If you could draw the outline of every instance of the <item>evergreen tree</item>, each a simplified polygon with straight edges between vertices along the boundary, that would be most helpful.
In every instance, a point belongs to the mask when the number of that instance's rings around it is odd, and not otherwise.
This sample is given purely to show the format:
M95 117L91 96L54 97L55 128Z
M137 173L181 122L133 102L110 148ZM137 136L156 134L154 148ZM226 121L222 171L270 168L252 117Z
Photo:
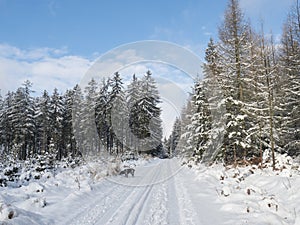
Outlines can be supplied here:
M140 142L139 133L139 121L137 116L139 112L139 107L138 103L141 97L141 81L138 80L135 74L134 73L132 80L132 81L128 86L127 90L126 97L129 113L129 128L127 132L128 145L130 149L131 149L135 152L138 152L138 147Z
M166 147L166 148L168 151L169 156L172 157L177 155L177 147L180 140L181 132L181 120L178 118L176 118L173 127L172 132L168 140L165 141Z
M59 158L57 159L61 159L63 153L62 150L62 124L64 107L62 99L62 97L58 92L57 88L55 88L52 95L51 96L49 113L50 111L50 130L53 147L52 146L50 154L54 154Z
M151 71L147 71L146 75L142 78L141 83L134 79L129 90L129 97L126 98L129 99L129 120L130 130L138 140L138 151L149 152L147 153L158 154L162 151L162 122L160 117L161 113L161 110L158 105L160 103L160 99L157 87L155 81L152 77ZM134 94L131 97L130 93ZM137 87L138 84L141 87Z
M84 137L83 144L85 151L88 151L89 153L93 153L97 152L99 143L98 141L98 137L96 128L95 115L95 111L97 95L97 84L95 80L91 78L91 80L85 88L84 93L85 91L85 100L83 104L82 111L82 116L81 120L82 126L82 130Z
M10 119L12 123L13 131L13 144L15 147L15 156L23 160L33 155L34 147L34 130L35 126L34 117L34 108L33 99L30 95L32 92L31 87L32 85L28 80L23 83L23 86L19 88L14 96L11 107L9 110L9 115L8 119Z
M112 89L110 93L108 110L110 115L110 119L111 131L113 135L114 142L116 154L122 153L124 150L124 146L126 146L126 133L128 121L128 113L127 104L125 99L125 95L123 85L123 83L119 73L117 72L116 72L111 82L112 84Z
M238 3L238 0L230 0L225 15L224 22L219 30L220 43L219 47L222 58L221 62L222 72L220 75L222 78L222 85L225 97L227 124L226 134L225 135L223 149L226 153L226 161L235 161L239 158L245 157L250 146L249 142L246 138L248 135L246 127L247 114L244 109L245 107L245 92L247 80L247 60L249 56L249 48L250 44L249 39L250 27L248 23L244 21L243 15Z
M194 153L193 154L197 163L201 161L203 153L208 150L209 139L211 134L210 133L212 128L211 125L211 118L208 100L207 96L205 94L205 88L203 82L199 81L195 84L194 90L195 89L193 98L194 102L195 111L191 119L191 128L194 132L192 138L191 143L193 143L193 149Z
M73 89L73 96L72 101L73 105L72 110L72 121L73 129L76 145L76 147L72 149L72 155L74 155L74 156L79 152L81 152L82 154L83 148L83 132L81 120L82 118L82 108L84 103L84 97L81 89L79 85L76 85Z
M157 154L161 151L162 133L162 122L160 117L161 115L161 110L158 105L161 101L155 81L152 77L151 71L147 71L142 81L142 97L139 102L141 115L139 117L139 124L141 129L140 136L143 139L142 146L143 151L151 150L151 153Z
M49 95L47 91L44 91L42 97L37 99L37 106L35 111L36 129L36 146L38 153L43 155L47 152L48 152L49 143L51 135L50 130L50 99Z
M103 80L98 95L96 102L95 110L95 114L97 131L100 141L99 150L101 150L101 146L103 146L104 147L107 152L109 148L109 146L108 148L109 142L108 138L109 136L109 130L107 109L108 107L108 89L109 85L107 80Z
M202 161L209 161L213 160L217 158L224 158L225 154L221 151L222 149L223 136L225 127L224 126L225 121L224 120L225 112L224 99L223 92L221 88L222 84L221 75L223 71L222 69L221 58L218 46L214 42L212 38L211 38L208 44L205 54L205 63L203 64L203 68L204 76L202 84L198 84L198 101L197 105L198 110L198 114L202 123L198 130L201 131L200 134L202 140L205 140L202 145L198 151L202 155Z
M67 157L70 153L73 157L77 156L73 153L78 151L77 150L76 142L73 130L72 112L73 112L73 100L74 91L72 90L67 90L63 97L64 107L63 111L62 128L62 137L63 157Z
M177 148L175 151L186 158L189 159L194 156L194 143L192 142L193 138L194 132L192 124L192 116L193 116L195 112L195 108L193 104L193 100L191 99L195 96L191 93L188 100L186 105L182 110L180 120L181 118L181 134L179 143L177 144Z
M10 120L12 105L13 103L14 93L10 92L8 92L4 100L3 105L1 116L1 135L2 143L4 150L3 150L5 155L7 156L12 153L11 152L12 147L13 143L13 126L11 118Z
M300 27L300 17L299 12L300 10L299 1L297 1L294 8L293 7L285 23L283 28L283 32L281 42L281 46L279 54L279 58L280 70L282 82L281 89L283 96L281 103L281 105L284 109L283 116L284 118L282 122L282 138L284 141L284 149L291 155L296 155L300 154L300 128L300 117L299 119L300 111L300 106L299 102L300 96Z

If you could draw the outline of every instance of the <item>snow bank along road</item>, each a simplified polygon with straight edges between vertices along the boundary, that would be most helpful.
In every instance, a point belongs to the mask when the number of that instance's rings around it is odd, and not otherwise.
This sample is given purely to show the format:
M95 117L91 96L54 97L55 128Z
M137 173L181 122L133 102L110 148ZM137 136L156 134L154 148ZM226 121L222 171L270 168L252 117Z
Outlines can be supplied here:
M129 176L128 178L121 176L106 179L97 184L92 191L65 201L65 205L59 206L59 211L52 211L52 218L56 218L54 224L85 224L114 225L137 224L146 225L167 224L178 225L193 224L197 225L206 224L222 224L224 216L220 222L217 217L219 208L216 204L213 196L205 191L209 189L209 183L195 181L195 176L192 172L185 168L180 168L176 159L156 160L146 166L137 167L136 172L134 177Z

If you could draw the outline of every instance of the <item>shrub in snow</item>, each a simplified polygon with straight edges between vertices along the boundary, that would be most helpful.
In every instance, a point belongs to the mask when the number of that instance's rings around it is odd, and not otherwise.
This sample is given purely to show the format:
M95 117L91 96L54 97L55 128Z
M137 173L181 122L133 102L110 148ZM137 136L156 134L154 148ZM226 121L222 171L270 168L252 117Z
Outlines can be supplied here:
M231 193L231 191L229 187L228 186L224 186L221 191L221 194L226 197L228 197Z
M65 168L74 168L83 164L84 161L82 157L78 156L77 157L73 157L71 153L69 153L67 157L62 158L60 162L59 163L60 167Z
M41 208L44 208L46 205L46 198L42 197L40 198L35 198L33 201L34 204Z
M0 203L0 221L4 221L7 220L12 219L18 215L16 209L15 209L11 206L7 204L3 203Z
M44 190L44 188L39 184L35 182L31 182L28 186L23 187L25 191L25 193L30 194L38 193L42 193Z

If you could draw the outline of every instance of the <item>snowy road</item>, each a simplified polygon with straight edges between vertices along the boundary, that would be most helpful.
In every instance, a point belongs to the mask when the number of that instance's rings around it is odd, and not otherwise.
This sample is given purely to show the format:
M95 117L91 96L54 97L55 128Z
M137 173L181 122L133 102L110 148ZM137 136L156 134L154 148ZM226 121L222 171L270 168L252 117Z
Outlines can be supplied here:
M300 182L300 170L291 169L292 165L285 164L291 167L280 172L273 171L271 167L262 170L251 167L225 168L220 164L216 164L210 167L200 166L196 169L190 169L186 166L180 167L177 159L152 159L138 162L135 177L114 176L104 178L106 173L102 165L92 163L73 169L68 169L58 174L54 177L45 177L38 181L33 181L27 185L17 188L8 187L0 189L0 224L28 225L26 224L41 225L65 224L84 225L94 224L103 225L162 225L166 224L177 225L242 225L252 224L263 225L267 224L280 225L300 224L299 190ZM103 175L98 179L91 178L91 170ZM15 215L11 220L8 216L10 211Z
M193 224L197 225L206 224L220 224L223 222L217 220L216 216L219 209L216 204L212 205L214 201L210 195L205 193L209 187L208 183L195 182L193 174L187 169L179 169L178 161L174 160L157 160L147 166L136 168L136 172L135 177L128 177L118 176L103 181L94 188L90 193L83 196L74 197L72 201L68 200L66 205L58 208L66 210L55 211L60 215L51 215L58 220L54 224L90 224L109 225L141 224L145 225L168 224L176 225Z

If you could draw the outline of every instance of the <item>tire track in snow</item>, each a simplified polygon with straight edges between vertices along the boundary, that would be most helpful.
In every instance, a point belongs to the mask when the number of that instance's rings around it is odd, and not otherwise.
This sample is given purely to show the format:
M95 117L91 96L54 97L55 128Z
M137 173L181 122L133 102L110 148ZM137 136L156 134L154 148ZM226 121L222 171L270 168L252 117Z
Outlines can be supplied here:
M147 213L145 219L142 224L149 225L157 224L161 225L165 225L168 224L167 218L168 220L167 202L168 198L167 197L167 180L165 181L161 179L159 179L163 182L154 186L154 190L152 192L150 208L148 215ZM159 177L163 178L167 177L167 176L169 172L167 169L169 169L169 167L165 168L161 168L158 172L161 176ZM164 163L164 167L166 167Z
M117 177L111 178L116 182L107 181L99 185L99 189L95 189L87 200L81 202L81 207L86 207L82 210L75 210L76 213L74 218L62 224L74 224L127 225L139 224L146 225L164 225L168 224L175 225L200 225L199 219L188 192L189 189L184 182L184 172L173 173L180 168L176 159L171 159L162 161L156 164L153 168L149 167L143 167L136 171L136 176L132 178ZM118 182L127 183L128 186L116 183ZM93 197L92 194L97 194ZM150 185L142 186L146 184Z
M96 193L101 193L94 196L89 196L87 202L85 206L80 205L77 207L85 207L81 210L76 214L76 216L71 219L67 220L67 222L62 222L59 224L68 224L77 225L88 224L98 224L102 225L107 223L101 221L108 221L111 216L114 212L116 207L122 205L136 189L143 188L143 187L133 186L131 185L136 184L134 185L143 184L144 180L147 180L147 176L141 180L137 183L134 182L135 180L131 178L122 178L123 182L130 182L127 184L132 186L128 186L124 184L117 183L110 180L105 180L105 185L107 186L106 191L105 189L103 193L99 191L106 188L101 187ZM92 192L93 195L96 192Z
M141 187L132 192L130 196L128 196L129 201L125 201L116 211L109 220L107 224L113 224L117 225L121 224L125 225L126 224L144 224L148 223L149 218L146 218L151 208L153 198L151 198L155 193L154 189L160 185L155 184L158 180L161 170L162 164L159 164L159 166L154 168L151 172L151 175L146 175L146 181L150 184L145 187ZM156 223L149 223L152 224L158 224Z
M173 178L175 190L177 198L178 203L177 203L179 210L178 209L179 215L179 219L178 224L183 225L201 225L201 222L199 221L197 213L194 207L186 188L185 187L182 183L181 180L182 173L179 171ZM178 164L174 164L178 162L174 161L171 161L171 170L173 171L178 170Z
M105 192L101 192L96 196L89 196L88 199L92 201L87 202L88 204L84 206L80 205L77 207L83 207L85 208L76 213L75 217L74 217L68 221L67 222L65 221L59 224L70 224L74 225L91 224L96 224L99 216L105 214L111 206L111 200L114 195L119 195L120 191L124 195L125 195L131 190L127 190L124 192L125 188L121 185L114 185L116 184L109 182L111 181L107 181L109 186Z

